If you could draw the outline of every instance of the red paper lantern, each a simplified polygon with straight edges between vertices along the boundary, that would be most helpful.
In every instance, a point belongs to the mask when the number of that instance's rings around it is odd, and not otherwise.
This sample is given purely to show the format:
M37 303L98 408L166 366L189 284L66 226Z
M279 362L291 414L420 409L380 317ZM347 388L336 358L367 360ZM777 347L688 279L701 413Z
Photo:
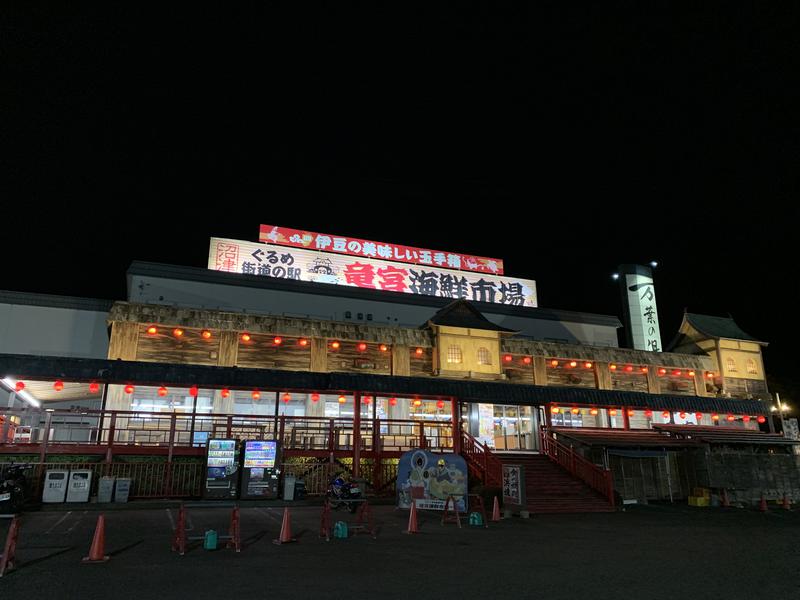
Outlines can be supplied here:
M530 356L526 356L522 358L524 364L529 365L527 364L531 364L532 360L532 359Z
M703 418L702 417L703 413L701 412L697 412L696 411L695 416L698 422L699 421Z
M258 390L254 390L251 394L251 396L254 401L258 401L259 400L261 395L259 391Z
M573 407L571 410L572 414L576 414L576 415L580 413L580 409L577 407Z
M651 409L647 409L644 413L645 417L650 418L653 416L653 412Z
M212 335L212 332L208 330L202 330L201 333L201 337L206 340L211 339Z
M422 402L419 398L415 398L413 401L413 405L414 407L418 407L421 406Z
M362 398L362 402L367 405L369 405L371 402L371 396L363 396Z
M389 348L388 347L386 344L381 344L379 347L380 351L383 352L387 352Z
M63 390L64 386L64 385L63 381L59 380L58 380L54 382L53 386L54 390L59 392Z
M616 416L617 414L617 410L612 408L611 410L610 408L608 412L610 416Z
M663 411L662 413L662 417L663 419L668 421L670 418L671 413L668 411Z
M363 352L367 350L367 344L363 342L362 342L357 345L357 347L358 351Z
M284 395L283 393L282 399L284 403L289 403L291 400L291 394L289 393L285 393Z
M307 339L303 338L302 338L298 340L298 344L303 347L307 346L309 342L308 341Z
M132 394L134 390L134 386L132 385L126 385L124 388L124 392L127 394Z
M250 334L245 332L241 334L241 340L244 342L249 342L251 341L251 337Z
M90 393L98 393L99 391L99 384L95 382L93 382L89 384L89 389Z
M156 335L158 332L158 330L156 326L152 326L152 325L147 328L146 333L149 335Z
M646 374L647 372L648 374L648 368L646 367L641 367L641 372Z
M687 413L683 411L681 411L680 413L679 411L679 416L681 419L685 419L687 415Z
M633 366L631 365L627 365L626 364L625 371L630 373L631 372L633 371Z
M397 404L397 400L395 397L391 397L390 396L389 401L390 406L396 406Z
M560 412L560 408L557 406L552 406L551 409L551 413L554 414L559 414Z
M550 364L552 367L556 367L559 365L559 361L557 360L551 360Z
M672 374L674 376L680 376L681 374L681 370L676 370L678 369L674 370L673 369Z
M320 395L317 393L312 393L310 396L311 401L314 403L318 402L320 398Z
M189 391L189 395L194 397L198 395L198 387L195 385L194 385L190 387Z
M573 361L569 362L569 368L573 368L577 367L577 361Z
M25 388L25 383L21 381L17 381L15 385L15 391L20 392L24 390Z
M223 388L220 393L222 398L228 398L230 395L230 390L226 388Z
M592 362L585 362L584 365L585 368L588 369L592 368L593 364Z
M280 336L277 336L273 338L273 344L277 346L282 344L283 340Z
M596 408L591 408L589 412L590 412L590 415L595 416L599 413L599 410Z
M617 370L617 365L615 364L610 364L609 368L612 372L613 371Z
M339 341L334 341L332 342L331 343L331 347L332 349L337 350L339 349L341 344L340 343Z
M437 401L437 408L439 409L443 409L444 407L444 401L440 399L440 400Z
M177 338L181 338L184 334L184 330L180 328L174 328L172 334L173 332L173 336Z
M635 410L633 409L628 409L627 412L628 417L633 417L635 414Z
M695 371L691 370L686 374L690 377L694 377L695 375Z
M415 354L418 356L422 356L424 352L423 348L419 347L417 349L416 347Z
M662 376L666 374L666 372L667 372L665 368L659 368L658 371L658 375Z
M505 356L504 354L503 360L506 362L511 362L513 359L512 355L508 354L506 354Z
M709 378L713 378L714 377L714 373L712 372L708 372L706 376Z
M751 419L752 418L748 415L744 415L742 418L742 421L746 423L750 421Z
M734 421L735 420L735 416L733 414L729 414L726 416L726 420L730 422Z
M343 405L346 401L346 397L344 395L340 395L338 398L338 402Z
M711 416L712 421L719 421L720 417L719 414L715 413L712 413Z
M164 386L162 386L158 388L157 392L160 397L163 397L167 395L168 391L166 387Z
M761 424L765 423L766 419L763 415L759 415L757 418L757 422L760 424Z

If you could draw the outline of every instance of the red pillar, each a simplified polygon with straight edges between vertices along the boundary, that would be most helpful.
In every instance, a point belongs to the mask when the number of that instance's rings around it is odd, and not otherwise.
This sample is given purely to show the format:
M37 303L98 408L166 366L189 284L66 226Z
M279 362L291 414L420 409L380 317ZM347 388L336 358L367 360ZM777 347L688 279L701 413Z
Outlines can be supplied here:
M354 392L354 408L353 431L353 477L355 478L360 477L360 456L361 434L360 430L361 418L360 412L361 404L361 392Z
M457 398L453 397L450 399L451 407L453 438L453 449L454 453L459 454L461 453L461 428L460 405Z

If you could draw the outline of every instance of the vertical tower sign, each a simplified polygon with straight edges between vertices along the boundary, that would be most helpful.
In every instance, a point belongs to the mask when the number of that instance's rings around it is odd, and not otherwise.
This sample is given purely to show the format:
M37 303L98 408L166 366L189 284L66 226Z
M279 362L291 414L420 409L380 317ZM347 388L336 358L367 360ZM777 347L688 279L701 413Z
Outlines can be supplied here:
M658 352L662 350L654 284L653 281L652 268L640 265L620 265L618 270L621 287L626 336L628 345L634 349Z

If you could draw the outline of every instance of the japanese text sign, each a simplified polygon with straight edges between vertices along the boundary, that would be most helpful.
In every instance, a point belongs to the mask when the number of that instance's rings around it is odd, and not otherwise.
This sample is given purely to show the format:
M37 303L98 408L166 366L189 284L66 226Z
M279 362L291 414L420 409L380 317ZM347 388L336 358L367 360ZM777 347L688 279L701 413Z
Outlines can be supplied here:
M630 315L630 322L633 345L635 349L651 351L661 351L661 342L654 286L652 277L642 274L626 274L625 284Z
M317 251L212 237L207 268L214 270L295 280L351 286L361 288L519 306L536 307L536 283L531 280L489 275L355 257L335 255Z
M499 275L503 275L503 261L498 259L424 249L394 244L370 241L351 237L337 236L262 224L260 228L259 240L260 242L349 255L354 256L451 269L471 271Z

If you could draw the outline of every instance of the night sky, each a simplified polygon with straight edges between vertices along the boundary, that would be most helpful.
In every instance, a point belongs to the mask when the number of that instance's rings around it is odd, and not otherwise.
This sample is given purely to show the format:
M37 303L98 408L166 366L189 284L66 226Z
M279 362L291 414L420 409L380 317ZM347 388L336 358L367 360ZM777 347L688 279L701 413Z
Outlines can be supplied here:
M663 344L671 341L684 310L734 316L745 331L772 343L766 352L767 370L785 381L795 378L797 178L800 151L798 16L791 3L696 8L693 14L630 4L622 11L602 2L589 9L560 2L540 2L518 11L491 4L476 10L400 4L342 12L334 3L292 14L259 6L228 13L162 5L151 11L128 3L123 7L25 6L0 8L3 81L0 103L3 247L1 287L12 290L124 299L126 267L135 259L205 267L210 236L257 240L259 222L506 259L506 273L537 280L540 306L620 315L618 288L609 278L618 263L659 261L656 278Z

